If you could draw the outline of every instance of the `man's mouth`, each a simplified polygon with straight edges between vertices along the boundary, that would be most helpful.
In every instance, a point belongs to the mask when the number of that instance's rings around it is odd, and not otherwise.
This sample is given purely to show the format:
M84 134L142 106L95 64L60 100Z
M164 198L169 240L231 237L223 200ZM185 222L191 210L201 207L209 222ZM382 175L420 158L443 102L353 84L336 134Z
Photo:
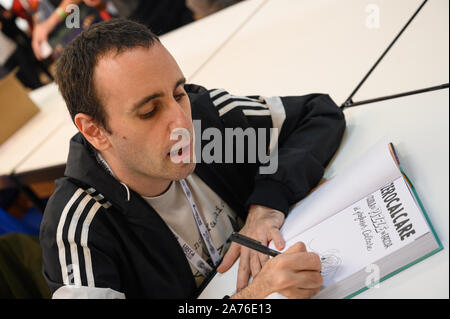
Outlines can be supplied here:
M173 162L178 163L190 158L190 143L175 149L172 149L167 155L171 158Z

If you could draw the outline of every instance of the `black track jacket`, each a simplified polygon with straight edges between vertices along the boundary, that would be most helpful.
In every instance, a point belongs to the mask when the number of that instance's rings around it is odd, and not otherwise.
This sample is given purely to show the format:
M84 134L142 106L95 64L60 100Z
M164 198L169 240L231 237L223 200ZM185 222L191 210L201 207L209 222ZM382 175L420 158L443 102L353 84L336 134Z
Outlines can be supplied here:
M89 144L79 132L71 139L68 159L64 177L57 180L54 193L48 202L41 225L40 240L43 252L43 273L53 294L58 288L80 288L88 294L72 294L72 296L90 297L89 290L119 292L127 298L188 298L196 294L196 286L187 259L172 232L151 206L138 194L130 189L129 199L126 188L99 164ZM225 145L226 128L254 128L257 134L267 134L266 150L278 141L278 167L274 174L260 174L261 163L197 163L195 173L215 192L245 221L250 203L262 205L279 210L287 214L290 206L303 198L317 185L324 173L324 169L338 148L345 129L344 115L328 95L316 94L301 96L262 98L258 96L240 97L231 95L223 90L210 90L194 85L185 85L191 104L193 120L201 120L201 129L216 128L222 133L222 145ZM279 127L278 136L268 133L270 127ZM202 147L208 144L207 140L202 142Z

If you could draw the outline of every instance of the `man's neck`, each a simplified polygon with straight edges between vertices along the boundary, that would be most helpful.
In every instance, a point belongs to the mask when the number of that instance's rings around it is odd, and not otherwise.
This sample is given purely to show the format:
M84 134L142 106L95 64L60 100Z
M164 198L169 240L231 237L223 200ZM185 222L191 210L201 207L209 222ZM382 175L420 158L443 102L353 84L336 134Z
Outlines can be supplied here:
M120 182L125 184L132 189L142 196L147 197L154 197L163 194L170 186L172 181L165 179L161 179L149 178L149 177L127 169L118 164L112 159L107 156L98 153L100 159L107 170Z

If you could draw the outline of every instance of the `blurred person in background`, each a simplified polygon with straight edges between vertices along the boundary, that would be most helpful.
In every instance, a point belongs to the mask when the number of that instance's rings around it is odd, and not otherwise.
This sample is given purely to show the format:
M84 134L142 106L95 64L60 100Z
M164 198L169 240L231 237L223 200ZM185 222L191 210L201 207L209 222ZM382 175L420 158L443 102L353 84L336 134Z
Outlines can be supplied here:
M17 16L13 10L7 10L0 4L0 30L3 36L2 53L3 73L9 73L18 67L17 78L21 81L23 85L31 89L37 88L43 85L40 78L40 74L44 73L51 79L53 78L48 71L46 65L36 59L32 50L30 36L27 34L17 26L16 21Z
M89 6L94 7L99 11L102 20L107 20L111 17L119 17L137 21L147 26L157 35L161 35L186 24L193 21L193 14L187 7L184 0L172 0L168 1L152 0L84 0L84 3ZM39 60L43 59L42 52L42 43L48 41L49 34L72 12L66 8L70 5L79 5L83 3L83 0L41 0L39 6L46 1L51 2L55 10L49 15L45 17L36 17L32 43L34 53Z
M117 9L117 16L139 22L145 25L151 29L153 33L160 35L166 33L193 21L193 16L192 12L186 5L185 0L171 0L167 1L153 0L83 0L88 5L95 6L105 2L111 5Z
M243 0L186 0L186 6L194 13L194 17L196 20L204 17L225 8Z
M56 0L50 0L46 1L41 1L39 4L40 13L34 16L34 21L35 25L33 29L32 36L32 47L35 55L37 59L42 60L44 57L42 50L43 43L47 42L49 35L60 23L64 21L68 14L66 11L67 6L74 4L78 5L82 3L82 0L64 0L60 1ZM45 6L45 9L41 8ZM55 9L52 11L53 8L57 8Z

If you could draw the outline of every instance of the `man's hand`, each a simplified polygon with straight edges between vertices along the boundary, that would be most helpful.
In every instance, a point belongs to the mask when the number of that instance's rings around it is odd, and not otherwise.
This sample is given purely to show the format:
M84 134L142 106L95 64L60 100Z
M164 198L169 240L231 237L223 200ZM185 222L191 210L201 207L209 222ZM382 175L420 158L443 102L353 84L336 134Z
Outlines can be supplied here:
M231 297L235 299L261 299L266 297L272 293L277 292L288 298L310 298L319 292L322 284L323 279L320 272L321 268L321 263L320 258L316 253L307 252L304 243L298 242L283 253L271 259L265 263L257 277L255 277L251 284Z
M283 249L285 244L279 230L283 223L285 217L282 212L262 206L256 205L251 205L246 222L240 233L258 241L263 245L267 245L270 241L274 241L275 247L279 250ZM268 256L246 247L240 245L233 242L217 270L218 272L222 273L228 270L240 256L240 262L238 270L237 289L239 291L248 285L250 274L254 279L269 258Z

